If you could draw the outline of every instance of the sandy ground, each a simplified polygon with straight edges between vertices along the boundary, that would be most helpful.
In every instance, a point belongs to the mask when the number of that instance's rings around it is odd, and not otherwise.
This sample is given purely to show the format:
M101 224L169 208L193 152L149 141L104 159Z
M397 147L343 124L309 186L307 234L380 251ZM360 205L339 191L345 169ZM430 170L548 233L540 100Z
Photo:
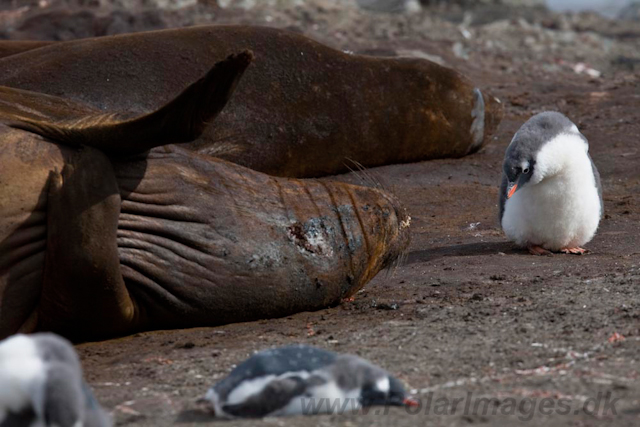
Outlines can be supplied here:
M389 189L394 190L412 213L413 240L404 262L381 274L351 301L335 308L278 319L213 328L151 332L115 340L78 345L88 379L102 404L111 410L118 426L200 425L214 422L193 403L208 387L254 351L279 344L302 343L363 356L397 374L423 402L416 414L397 408L352 414L225 422L226 426L278 425L401 426L426 425L458 426L467 424L588 426L597 424L640 425L640 298L640 229L640 83L640 22L607 21L594 15L553 15L538 9L510 9L489 5L465 11L454 6L439 6L412 13L390 15L364 12L348 5L340 8L333 2L316 0L307 2L273 1L246 9L191 2L164 2L165 9L153 9L143 1L124 11L104 2L86 2L85 12L97 19L111 19L116 12L129 16L155 16L152 27L235 22L271 25L300 31L337 48L383 55L424 56L459 69L502 100L507 114L493 141L484 150L467 158L382 167L367 171ZM497 221L497 202L501 163L505 148L518 127L532 114L549 109L561 110L575 121L589 140L591 153L602 175L606 215L586 256L535 257L514 248L503 236ZM56 38L56 34L72 39L64 30L75 15L55 3L18 12L7 6L0 14L7 37ZM52 33L39 34L44 25L25 27L25 23L51 12L67 14ZM108 31L94 25L87 35L148 28L134 23ZM335 179L368 183L363 174L348 174Z

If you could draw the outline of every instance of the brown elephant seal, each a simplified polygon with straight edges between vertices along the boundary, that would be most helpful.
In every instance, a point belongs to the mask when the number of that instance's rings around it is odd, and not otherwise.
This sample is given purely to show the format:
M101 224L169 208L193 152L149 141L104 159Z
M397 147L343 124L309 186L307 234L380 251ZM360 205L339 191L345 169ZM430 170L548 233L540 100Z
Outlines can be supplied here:
M140 113L154 109L165 102L205 72L208 65L240 50L252 49L256 56L254 64L234 98L216 120L189 148L273 175L295 177L315 177L347 171L345 162L352 160L370 166L447 157L459 157L474 152L487 142L501 119L502 108L494 97L482 92L458 72L423 59L369 57L344 53L292 32L255 26L202 26L61 42L0 60L0 85L40 92L84 102L100 110Z
M339 183L271 177L263 173L170 144L199 137L226 102L252 57L250 52L229 57L164 106L148 114L126 119L100 113L80 102L9 88L0 89L0 337L20 331L50 330L77 340L91 340L153 329L205 326L280 316L331 306L354 294L407 247L409 219L397 200L380 190Z

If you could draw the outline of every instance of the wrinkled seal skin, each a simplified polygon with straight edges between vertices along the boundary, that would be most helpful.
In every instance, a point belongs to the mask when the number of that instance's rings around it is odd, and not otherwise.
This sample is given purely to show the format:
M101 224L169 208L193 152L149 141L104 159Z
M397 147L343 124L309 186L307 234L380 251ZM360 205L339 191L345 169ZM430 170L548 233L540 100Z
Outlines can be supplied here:
M340 183L278 178L171 144L197 138L226 103L253 56L245 52L221 62L163 107L139 117L124 120L111 114L101 114L79 102L11 88L0 88L0 329L0 337L20 331L50 330L76 340L95 340L144 330L214 325L280 316L332 306L355 293L407 248L409 218L394 198L379 190Z
M408 241L408 234L401 222L406 218L397 201L378 190L342 184L276 178L220 160L212 160L172 146L162 153L153 152L144 163L117 164L116 174L122 193L128 193L123 201L118 230L118 244L123 275L130 291L138 301L150 300L143 311L153 320L142 327L185 327L197 324L218 324L272 317L331 306L352 295L400 254ZM146 167L145 179L138 183L137 177Z
M354 294L401 253L408 243L407 218L397 201L377 189L320 181L276 178L227 162L172 146L135 160L111 161L95 148L75 149L50 143L23 131L5 128L2 134L3 148L0 161L8 170L0 194L2 218L0 281L0 335L4 336L19 331L50 330L78 340L96 339L144 330L214 325L274 317L329 307Z
M312 177L345 172L348 159L369 166L447 157L460 157L475 151L485 144L501 119L503 109L493 96L481 92L467 79L455 71L421 59L368 57L340 52L295 33L269 28L245 26L205 26L62 42L0 60L0 85L57 95L87 103L100 110L140 113L156 108L206 71L207 65L242 49L251 48L256 54L255 64L232 101L213 125L189 147L202 153L213 155L273 175L293 177Z

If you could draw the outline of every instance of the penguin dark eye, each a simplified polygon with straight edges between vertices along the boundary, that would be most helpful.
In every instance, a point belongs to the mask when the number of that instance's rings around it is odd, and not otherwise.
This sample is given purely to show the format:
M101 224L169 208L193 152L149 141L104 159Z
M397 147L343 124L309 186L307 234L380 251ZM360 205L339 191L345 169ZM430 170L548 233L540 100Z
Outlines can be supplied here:
M528 168L524 168L522 171L522 173L527 174L529 173L529 168L527 167Z

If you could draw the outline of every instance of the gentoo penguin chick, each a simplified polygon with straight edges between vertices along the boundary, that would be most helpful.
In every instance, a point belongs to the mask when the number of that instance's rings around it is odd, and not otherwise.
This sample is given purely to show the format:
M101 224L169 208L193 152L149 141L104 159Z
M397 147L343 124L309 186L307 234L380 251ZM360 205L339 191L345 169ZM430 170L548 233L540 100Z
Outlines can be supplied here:
M225 378L214 385L199 402L209 404L215 415L222 418L271 416L330 413L336 413L377 405L415 405L414 401L407 398L401 382L384 370L354 355L341 355L328 351L303 345L296 345L268 350L257 353L239 365Z
M502 227L507 237L520 246L528 248L530 253L538 255L548 255L552 252L583 254L587 251L581 247L593 238L603 213L602 191L599 174L588 153L588 141L568 118L558 112L543 112L532 117L518 130L506 151L500 192L500 218Z
M112 425L110 418L96 401L90 389L83 379L81 366L76 352L68 341L54 334L42 333L30 335L17 334L0 342L0 427L106 427Z

